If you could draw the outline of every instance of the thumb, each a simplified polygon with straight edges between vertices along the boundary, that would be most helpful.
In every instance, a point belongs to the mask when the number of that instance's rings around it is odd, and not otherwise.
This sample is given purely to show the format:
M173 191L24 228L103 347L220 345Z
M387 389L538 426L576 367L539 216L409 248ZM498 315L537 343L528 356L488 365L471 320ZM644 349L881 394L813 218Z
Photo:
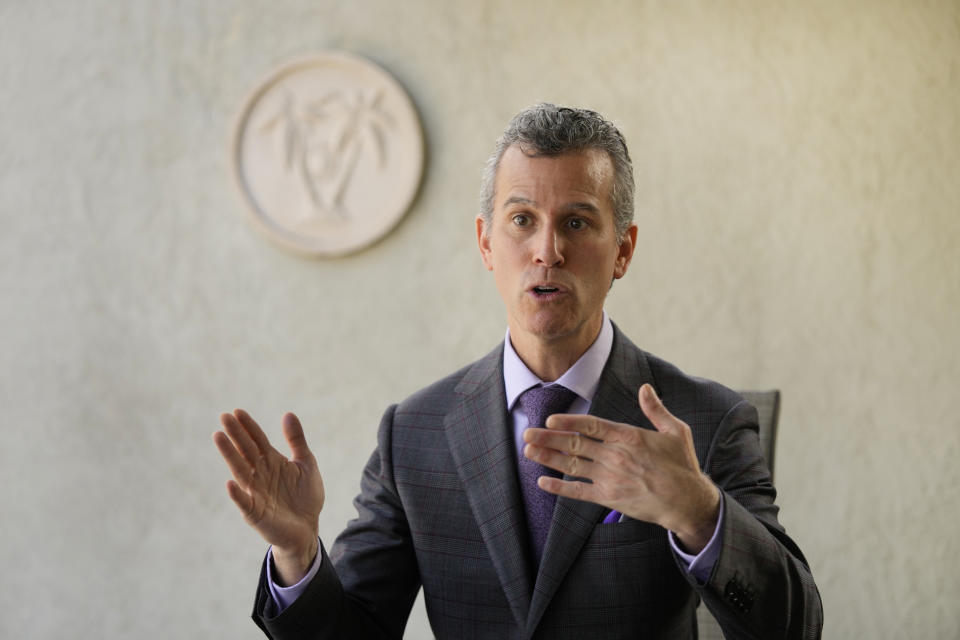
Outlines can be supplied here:
M645 384L638 390L639 404L643 412L659 432L670 433L675 431L679 420L669 412L663 404L650 384Z
M292 459L297 462L308 462L312 460L313 456L307 444L303 429L299 420L293 413L288 412L283 416L282 427L283 433L292 453Z

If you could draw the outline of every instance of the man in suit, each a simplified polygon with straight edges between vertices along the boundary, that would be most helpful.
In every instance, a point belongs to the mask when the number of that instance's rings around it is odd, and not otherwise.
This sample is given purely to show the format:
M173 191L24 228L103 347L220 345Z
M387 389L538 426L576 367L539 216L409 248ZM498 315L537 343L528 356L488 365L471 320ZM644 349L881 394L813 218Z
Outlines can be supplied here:
M696 638L695 606L702 598L730 638L819 638L822 621L820 598L803 555L776 520L775 491L759 448L756 411L733 392L717 384L689 376L633 345L602 311L611 284L626 273L636 245L632 169L625 142L615 127L593 111L538 105L516 115L501 138L486 170L476 231L481 258L493 275L507 311L508 337L490 354L388 409L381 422L376 449L363 472L357 515L327 553L317 535L324 494L319 472L296 416L285 414L282 428L293 455L289 460L273 448L256 422L242 410L220 416L224 430L213 437L233 476L227 491L249 522L272 545L262 570L253 616L267 635L274 638L400 638L419 587L423 587L430 623L437 638Z

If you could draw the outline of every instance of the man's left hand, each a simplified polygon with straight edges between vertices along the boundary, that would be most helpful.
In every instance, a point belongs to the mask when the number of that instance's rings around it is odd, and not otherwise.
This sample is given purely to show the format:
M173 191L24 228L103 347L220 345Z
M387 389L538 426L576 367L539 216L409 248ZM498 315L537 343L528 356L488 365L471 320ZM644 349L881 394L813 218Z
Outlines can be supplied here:
M672 531L687 552L697 554L707 545L713 533L719 516L720 491L700 469L694 448L690 427L667 410L648 383L639 389L639 406L657 430L653 431L588 415L555 414L546 421L546 429L532 428L526 430L524 454L530 459L569 475L590 480L592 483L541 476L537 482L541 488L557 495L597 503L635 519L656 523Z

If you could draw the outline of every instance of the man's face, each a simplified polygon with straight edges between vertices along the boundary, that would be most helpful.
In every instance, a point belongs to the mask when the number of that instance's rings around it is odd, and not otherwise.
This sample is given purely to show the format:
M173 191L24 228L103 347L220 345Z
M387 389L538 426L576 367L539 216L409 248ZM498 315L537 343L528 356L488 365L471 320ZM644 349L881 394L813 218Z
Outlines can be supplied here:
M584 350L592 343L600 329L604 299L613 279L624 276L631 258L636 237L636 225L631 226L622 239L617 237L610 197L613 175L612 161L605 152L594 150L552 156L528 157L515 145L504 153L496 176L494 206L490 223L477 219L478 240L484 264L494 275L499 292L506 306L512 341L519 350L523 344L561 344Z

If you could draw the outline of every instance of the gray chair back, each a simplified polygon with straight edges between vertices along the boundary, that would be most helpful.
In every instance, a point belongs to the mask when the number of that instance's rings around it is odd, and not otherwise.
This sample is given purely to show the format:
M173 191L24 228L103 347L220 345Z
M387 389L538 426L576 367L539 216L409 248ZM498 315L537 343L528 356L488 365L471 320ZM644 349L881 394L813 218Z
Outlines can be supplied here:
M780 393L778 389L768 391L740 391L741 396L757 409L759 418L759 433L761 450L764 456L770 471L772 480L774 469L775 445L780 406ZM701 602L697 609L697 619L699 631L699 639L704 640L725 640L719 625L705 605Z

